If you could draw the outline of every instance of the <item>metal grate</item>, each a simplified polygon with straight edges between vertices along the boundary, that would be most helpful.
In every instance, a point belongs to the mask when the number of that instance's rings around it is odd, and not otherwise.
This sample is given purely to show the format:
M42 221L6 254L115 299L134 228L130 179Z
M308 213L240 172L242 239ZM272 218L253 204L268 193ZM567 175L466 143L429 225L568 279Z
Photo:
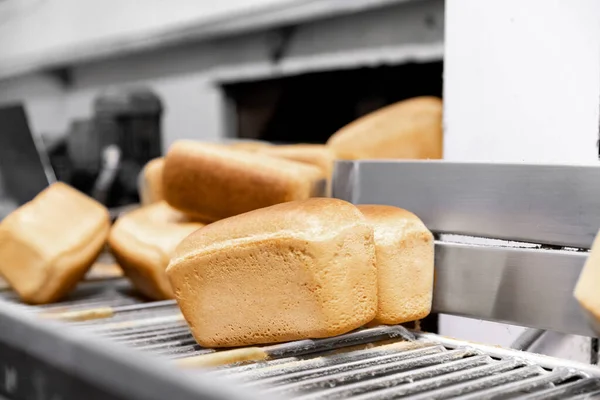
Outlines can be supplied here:
M313 399L338 399L351 397L357 399L389 399L407 397L418 399L442 399L451 398L472 399L495 398L556 399L561 398L577 399L600 395L600 376L593 367L579 368L561 360L546 358L541 363L533 354L498 349L445 339L436 335L420 334L412 341L405 339L411 334L400 327L376 327L329 339L301 341L264 347L271 357L266 361L200 369L185 369L186 374L204 374L234 378L243 387L265 395L269 394L284 398ZM68 323L72 328L102 336L119 343L164 359L175 359L211 353L216 350L203 348L196 344L176 305L172 302L148 303L135 296L125 280L81 284L79 290L64 302L43 306L19 305L11 292L1 292L0 297L25 311L44 315L86 310L108 306L118 310L112 317Z

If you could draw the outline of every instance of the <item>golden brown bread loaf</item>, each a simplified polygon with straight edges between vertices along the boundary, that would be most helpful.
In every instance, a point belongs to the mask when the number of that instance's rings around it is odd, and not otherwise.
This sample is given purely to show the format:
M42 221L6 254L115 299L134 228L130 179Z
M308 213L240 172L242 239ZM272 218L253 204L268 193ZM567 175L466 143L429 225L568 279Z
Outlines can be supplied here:
M257 153L265 154L270 156L282 158L313 165L320 168L326 178L329 179L331 176L335 159L335 155L333 151L325 145L315 144L295 144L291 145L279 145L265 146L257 149Z
M250 140L246 141L237 141L229 143L228 144L229 147L239 150L251 151L251 152L266 148L271 146L271 143L263 141Z
M140 201L142 205L147 205L164 200L162 176L164 164L164 158L157 158L150 161L145 165L140 176L138 191L140 196Z
M331 183L333 168L335 160L335 155L333 151L325 145L313 144L295 144L291 145L279 145L267 146L254 150L258 153L280 158L288 159L294 161L300 162L318 167L322 171L323 177L326 181L326 186L325 195L329 196L331 189Z
M337 199L316 198L307 200L280 204L222 220L206 226L182 241L166 270L181 310L199 344L210 347L225 347L333 336L353 330L372 320L377 309L377 276L372 228L354 205Z
M357 159L441 159L443 154L442 109L442 101L435 97L417 97L387 106L360 118L342 128L330 137L327 144L336 154L337 158L350 160Z
M209 221L213 221L283 202L305 199L323 192L324 183L321 171L315 167L296 162L210 144L187 141L179 141L173 144L166 157L163 175L163 184L166 201L173 207L197 218Z
M432 300L434 267L434 240L432 234L417 216L401 208L381 205L358 205L359 209L374 229L376 254L376 263L378 274L378 311L373 323L378 324L397 324L422 319L430 313Z
M166 268L175 249L181 240L205 224L194 222L180 212L173 209L166 202L162 201L130 212L119 218L114 225L110 232L109 243L115 257L127 276L141 293L148 297L156 300L161 299L173 298L173 293L165 273Z
M54 183L33 199L6 217L0 224L0 273L25 302L36 304L53 302L67 294L81 280L102 250L110 228L109 212L101 204L63 183Z
M574 291L574 296L583 308L595 319L597 323L600 321L600 292L598 285L600 282L600 234L598 234L593 243L591 251L580 274L579 278Z

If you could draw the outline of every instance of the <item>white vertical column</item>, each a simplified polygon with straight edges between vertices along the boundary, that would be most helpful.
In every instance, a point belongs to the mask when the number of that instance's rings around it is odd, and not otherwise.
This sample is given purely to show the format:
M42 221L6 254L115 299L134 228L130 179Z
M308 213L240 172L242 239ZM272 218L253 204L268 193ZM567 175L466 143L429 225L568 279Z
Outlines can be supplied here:
M600 121L600 0L446 0L444 97L445 101L445 159L452 160L563 163L599 163L597 145ZM523 329L518 327L441 315L440 332L445 335L508 346ZM549 334L534 350L585 362L589 361L589 340L576 337Z
M445 94L445 155L447 159L456 160L554 162L594 162L598 160L597 140L600 119L600 0L447 0L446 11Z

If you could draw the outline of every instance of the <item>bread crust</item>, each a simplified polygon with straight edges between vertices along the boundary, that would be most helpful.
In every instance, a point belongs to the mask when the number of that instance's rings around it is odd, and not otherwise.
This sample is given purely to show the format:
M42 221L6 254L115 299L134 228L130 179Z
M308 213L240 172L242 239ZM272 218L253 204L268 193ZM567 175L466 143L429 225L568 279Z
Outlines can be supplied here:
M335 153L337 158L350 160L365 159L441 159L443 155L442 102L438 97L417 97L387 106L360 118L345 126L331 136L327 144Z
M386 324L393 325L422 319L430 313L432 300L434 267L434 239L432 234L418 217L409 211L396 207L381 205L359 205L358 208L372 226L375 234L376 262L378 274L378 310L372 324Z
M138 191L139 191L141 203L143 205L149 205L164 200L163 181L162 177L164 165L164 158L160 157L149 161L144 167L140 176Z

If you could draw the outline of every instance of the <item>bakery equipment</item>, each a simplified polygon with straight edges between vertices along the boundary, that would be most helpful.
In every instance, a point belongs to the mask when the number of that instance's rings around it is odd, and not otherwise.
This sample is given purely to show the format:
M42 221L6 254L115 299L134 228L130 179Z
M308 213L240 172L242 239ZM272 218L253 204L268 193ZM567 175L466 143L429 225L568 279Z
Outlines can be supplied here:
M26 112L22 105L17 104L0 107L0 157L0 220L13 209L29 201L56 179L43 142L33 135L29 127Z
M266 347L268 360L233 366L223 366L207 369L183 368L183 360L216 351L197 346L174 304L148 304L134 295L124 279L107 282L86 282L65 302L39 307L18 305L12 292L3 292L0 313L0 393L16 399L60 398L183 399L356 398L360 399L415 398L592 398L600 395L600 370L597 366L417 332L398 327L375 327L328 339L293 342ZM574 166L433 162L350 161L337 163L333 184L333 195L353 202L398 205L417 213L436 235L436 274L433 310L437 312L504 322L567 333L596 336L571 293L600 223L599 186L600 168L593 166ZM61 314L110 307L118 311L105 318L90 318L84 321L60 321Z

